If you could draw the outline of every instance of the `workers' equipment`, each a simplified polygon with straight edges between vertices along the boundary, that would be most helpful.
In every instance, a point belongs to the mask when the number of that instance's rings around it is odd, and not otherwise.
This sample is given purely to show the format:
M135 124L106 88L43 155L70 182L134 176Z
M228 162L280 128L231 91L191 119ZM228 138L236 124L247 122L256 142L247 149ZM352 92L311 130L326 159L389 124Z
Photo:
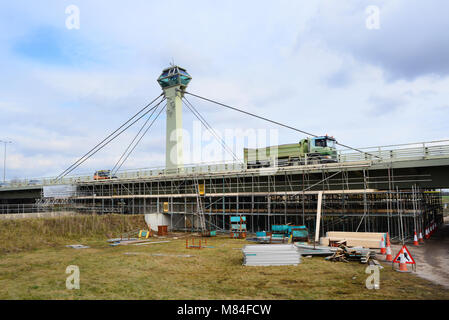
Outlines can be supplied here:
M149 238L150 236L150 231L148 230L140 230L139 233L138 237L141 238Z

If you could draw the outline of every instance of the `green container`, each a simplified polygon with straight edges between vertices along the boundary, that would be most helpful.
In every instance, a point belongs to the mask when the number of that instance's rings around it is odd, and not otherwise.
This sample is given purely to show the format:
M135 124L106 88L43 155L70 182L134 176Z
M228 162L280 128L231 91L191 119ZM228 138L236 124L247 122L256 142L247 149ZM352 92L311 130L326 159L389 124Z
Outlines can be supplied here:
M292 236L295 238L306 238L308 237L308 233L307 230L293 230L292 232Z
M292 233L293 230L307 230L306 226L289 226L289 228L288 232L291 233Z
M289 231L289 226L287 225L272 225L272 231L278 233L288 233Z
M232 216L231 215L230 220L231 223L236 222L242 222L240 221L246 222L246 216Z

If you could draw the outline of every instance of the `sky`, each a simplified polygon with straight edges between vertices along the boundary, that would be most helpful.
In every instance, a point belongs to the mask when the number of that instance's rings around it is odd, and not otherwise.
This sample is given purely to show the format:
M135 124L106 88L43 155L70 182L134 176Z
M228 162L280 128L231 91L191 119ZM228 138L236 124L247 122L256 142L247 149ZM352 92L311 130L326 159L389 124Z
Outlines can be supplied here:
M0 140L8 140L6 173L7 179L56 176L162 92L156 79L171 62L186 68L193 78L188 88L190 92L234 106L317 135L330 134L342 143L356 148L449 139L449 7L449 3L441 1L396 0L298 1L130 1L41 1L0 2ZM306 136L300 133L263 122L193 97L187 98L219 133L229 130L277 130L278 143L295 143ZM123 169L158 167L165 165L165 118L163 112L125 163ZM79 167L73 173L90 174L95 170L112 168L140 127L139 122ZM185 145L192 141L195 117L184 107L184 129L192 135L185 139ZM79 28L68 28L66 23L73 12L65 13L70 5L79 9ZM373 12L369 6L378 8L378 21L372 27ZM203 147L217 142L204 136ZM233 151L241 158L243 150L237 145ZM221 160L205 156L198 161ZM224 152L225 159L233 159Z

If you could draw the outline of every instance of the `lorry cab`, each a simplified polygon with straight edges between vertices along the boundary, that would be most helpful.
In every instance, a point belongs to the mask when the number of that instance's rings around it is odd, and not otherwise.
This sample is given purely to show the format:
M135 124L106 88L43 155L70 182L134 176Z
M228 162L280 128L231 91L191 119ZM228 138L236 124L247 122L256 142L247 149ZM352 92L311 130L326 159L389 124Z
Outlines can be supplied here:
M337 162L336 141L333 137L326 136L322 136L311 138L309 138L308 152L308 156L312 158L317 158L323 162Z

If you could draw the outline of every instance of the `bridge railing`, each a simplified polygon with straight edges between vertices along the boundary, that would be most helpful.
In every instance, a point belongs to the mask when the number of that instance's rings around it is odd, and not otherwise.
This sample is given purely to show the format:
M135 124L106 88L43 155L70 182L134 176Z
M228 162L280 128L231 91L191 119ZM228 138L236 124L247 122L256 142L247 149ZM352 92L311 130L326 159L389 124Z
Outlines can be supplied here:
M441 140L437 141L382 146L363 148L358 148L363 152L357 152L350 149L338 150L338 162L349 162L370 160L374 162L388 162L410 160L449 158L449 140ZM148 168L121 171L116 174L117 178L122 179L133 179L186 174L196 173L221 172L237 172L245 170L245 165L241 162L212 162L214 163L191 164L178 169L165 169L164 167ZM0 189L15 188L35 186L46 186L66 184L70 185L73 184L94 181L93 175L79 175L66 177L57 180L53 177L40 178L36 179L14 179L5 184L0 184Z
M174 175L197 173L219 172L240 171L244 169L244 164L239 162L212 162L214 163L197 164L185 165L184 167L175 169L166 169L162 167L148 169L132 170L123 171L116 174L117 178L122 179L126 179L143 178L159 176Z
M165 167L146 168L120 171L116 174L118 179L133 179L146 178L160 176L175 175L197 173L242 171L244 168L244 164L240 162L210 162L212 163L193 164L189 164L177 169L165 169ZM94 181L93 175L81 175L77 176L70 176L58 179L52 177L25 179L14 179L5 184L0 185L0 188L15 188L35 186L67 185L86 182L90 182Z
M369 160L376 161L391 161L430 159L444 157L449 157L449 140L441 140L437 141L396 145L362 148L358 149L364 152L355 152L351 149L347 149L338 151L338 158L340 162Z
M54 212L58 212L65 211L69 210L65 207L51 206L43 206L36 204L0 204L0 215L5 214L18 214L31 213Z

